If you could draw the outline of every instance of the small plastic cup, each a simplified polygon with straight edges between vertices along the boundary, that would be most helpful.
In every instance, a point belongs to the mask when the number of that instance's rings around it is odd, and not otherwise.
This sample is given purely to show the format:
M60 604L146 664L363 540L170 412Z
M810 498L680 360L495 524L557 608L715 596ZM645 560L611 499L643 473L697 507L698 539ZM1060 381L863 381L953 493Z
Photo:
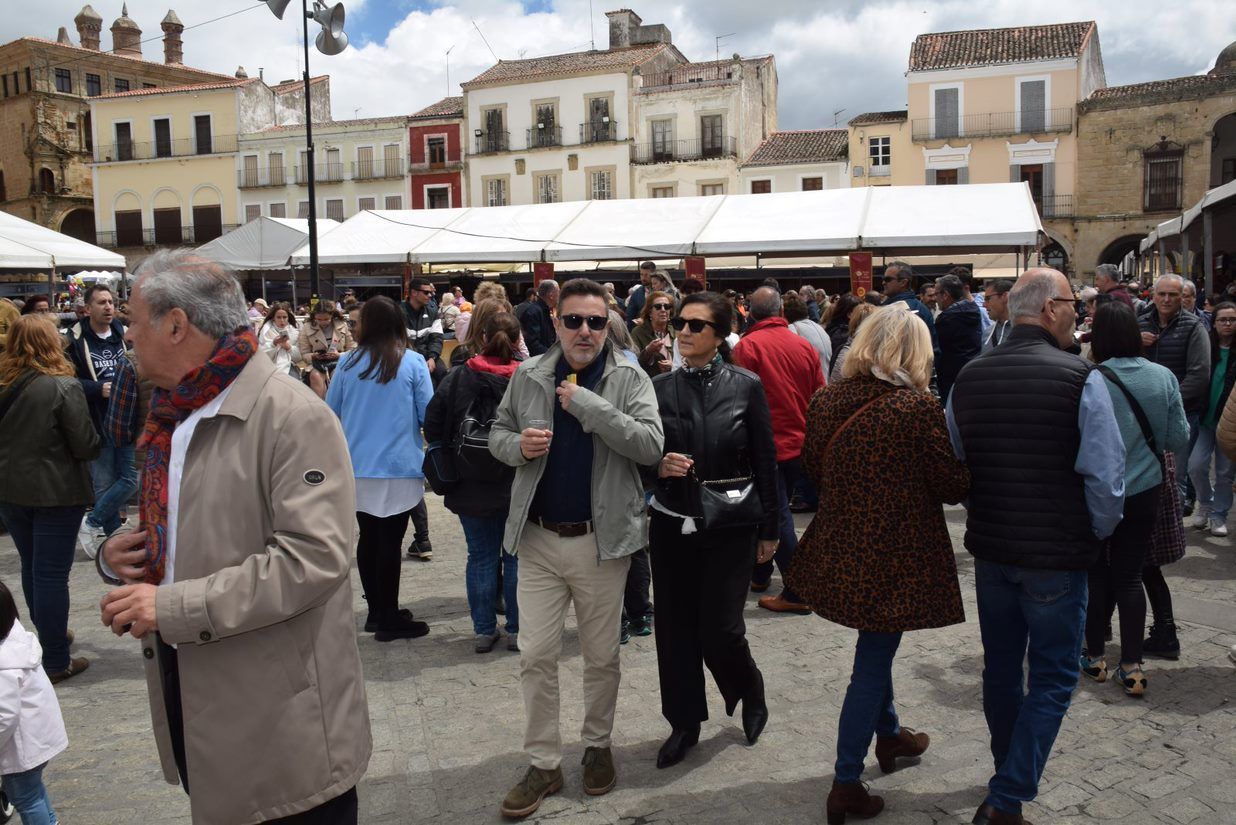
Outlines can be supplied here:
M528 425L530 428L542 430L551 431L551 421L542 419L530 419Z

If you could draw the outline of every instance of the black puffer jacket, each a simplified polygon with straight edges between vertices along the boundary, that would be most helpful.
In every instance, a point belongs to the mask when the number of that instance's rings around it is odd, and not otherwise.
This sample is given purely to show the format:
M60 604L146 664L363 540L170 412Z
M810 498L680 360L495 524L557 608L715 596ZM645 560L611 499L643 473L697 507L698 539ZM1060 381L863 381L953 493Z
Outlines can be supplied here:
M773 540L779 537L776 472L776 453L768 405L762 385L755 374L733 364L722 364L717 370L703 373L689 373L681 369L657 376L653 381L665 433L664 451L692 455L697 477L703 481L754 476L765 514L759 533L759 539ZM689 479L657 479L656 497L661 506L684 515L696 515L696 506L689 495Z
M509 383L509 377L485 370L479 359L471 359L461 366L449 371L437 389L427 408L423 429L426 438L430 443L451 441L457 438L461 424L473 401L479 399L478 408L496 411ZM503 466L497 469L491 478L483 480L465 478L450 492L444 496L444 506L458 515L477 517L505 517L509 509L511 486L514 475L514 469Z

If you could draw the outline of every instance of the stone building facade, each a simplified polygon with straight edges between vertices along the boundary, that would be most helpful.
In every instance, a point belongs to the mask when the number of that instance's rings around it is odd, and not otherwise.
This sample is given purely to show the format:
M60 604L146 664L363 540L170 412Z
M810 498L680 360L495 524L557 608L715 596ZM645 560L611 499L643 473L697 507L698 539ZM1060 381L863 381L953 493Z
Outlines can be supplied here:
M1078 106L1078 171L1076 215L1073 222L1072 255L1079 275L1090 274L1098 263L1119 263L1159 223L1180 214L1199 200L1206 190L1236 178L1236 42L1221 53L1208 74L1099 89ZM1194 259L1184 264L1176 252L1170 265L1177 270L1202 271L1201 261Z
M89 100L95 96L121 91L226 80L233 78L183 66L182 24L172 10L162 20L164 63L147 60L142 57L141 28L127 15L127 6L111 27L113 50L100 51L102 16L86 5L74 20L81 45L74 44L63 26L56 41L27 36L0 45L0 210L91 242L95 240L90 161L93 147Z

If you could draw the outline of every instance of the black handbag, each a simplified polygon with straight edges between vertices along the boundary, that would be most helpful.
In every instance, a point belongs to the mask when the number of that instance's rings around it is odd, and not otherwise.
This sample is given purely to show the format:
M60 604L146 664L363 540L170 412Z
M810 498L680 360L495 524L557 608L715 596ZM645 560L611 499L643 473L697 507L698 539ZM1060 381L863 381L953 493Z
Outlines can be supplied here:
M729 479L701 480L694 478L694 467L690 473L695 482L692 487L698 499L698 510L704 529L709 530L752 526L762 522L765 515L761 498L752 476Z

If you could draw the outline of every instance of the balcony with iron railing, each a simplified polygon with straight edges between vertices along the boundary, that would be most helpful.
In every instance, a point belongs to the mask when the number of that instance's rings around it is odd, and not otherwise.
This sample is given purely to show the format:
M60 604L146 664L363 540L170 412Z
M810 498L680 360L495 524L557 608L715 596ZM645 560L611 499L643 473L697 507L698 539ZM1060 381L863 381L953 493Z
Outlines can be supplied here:
M342 163L322 163L313 165L315 183L336 183L344 180L344 167ZM297 165L295 169L296 184L308 184L309 165Z
M734 80L732 62L724 65L684 66L671 71L644 75L640 91L661 91L669 87L708 83L728 82Z
M142 246L174 246L186 244L204 244L238 228L238 224L215 224L198 226L188 225L155 228L147 227L140 229L96 232L96 245L108 249Z
M648 164L717 159L728 157L736 157L736 138L728 137L712 140L692 140L660 141L643 144L633 144L631 148L631 163Z
M509 131L496 131L482 132L475 133L475 149L474 154L488 154L510 150Z
M280 166L273 167L259 167L242 169L238 173L238 188L249 188L274 187L284 186L289 182L286 167Z
M113 143L96 145L94 153L94 162L99 163L184 157L235 152L237 148L237 135L215 135L208 141L203 141L200 145L195 138L148 141L118 141Z
M1073 217L1074 212L1073 201L1073 194L1061 194L1057 195L1042 195L1033 197L1042 219Z
M376 180L403 177L403 158L382 158L363 161L356 161L352 163L352 180Z
M538 126L526 130L527 149L557 147L562 145L562 127L549 124L539 124Z
M912 124L912 138L916 141L944 140L957 137L991 137L1070 132L1073 127L1074 109L1067 107L1036 112L1010 112L971 114L956 118L916 118Z
M462 160L458 158L447 160L431 160L409 163L409 172L415 173L434 172L443 172L460 171L464 168Z
M592 121L581 123L579 130L580 136L579 140L580 144L617 141L617 123L609 118L603 120Z

